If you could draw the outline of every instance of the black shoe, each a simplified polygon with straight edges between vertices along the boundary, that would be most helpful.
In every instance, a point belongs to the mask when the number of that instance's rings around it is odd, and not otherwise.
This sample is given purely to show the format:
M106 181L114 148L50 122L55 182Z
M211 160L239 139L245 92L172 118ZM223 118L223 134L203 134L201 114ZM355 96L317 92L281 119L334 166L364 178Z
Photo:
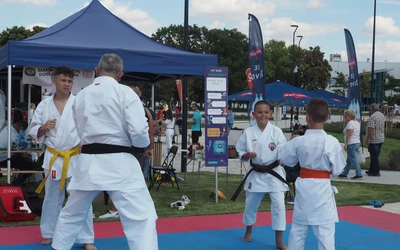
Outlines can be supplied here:
M372 171L368 170L364 173L368 174Z
M351 177L351 180L361 180L364 178L361 176L355 176Z
M369 172L368 175L368 176L375 177L379 177L382 175L378 172L379 173L373 173Z
M347 175L342 174L341 173L338 177L342 179L347 179Z

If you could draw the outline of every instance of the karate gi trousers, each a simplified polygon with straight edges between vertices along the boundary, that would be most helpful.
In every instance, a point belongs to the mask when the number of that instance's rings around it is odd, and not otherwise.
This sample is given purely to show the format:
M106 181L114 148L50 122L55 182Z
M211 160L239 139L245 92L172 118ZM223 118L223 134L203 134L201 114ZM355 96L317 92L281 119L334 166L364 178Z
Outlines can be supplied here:
M158 244L156 228L156 222L157 216L151 196L146 188L117 191L108 191L113 203L118 210L123 229L128 241L129 250L158 250ZM58 220L54 237L52 247L58 250L70 250L75 240L83 225L86 214L91 206L93 200L98 195L100 191L90 191L72 190L66 205L61 212Z
M276 231L285 231L286 227L286 215L284 199L284 192L270 192L269 194L271 201L272 229ZM256 221L257 212L260 204L264 196L265 192L250 192L246 191L246 195L245 208L243 218L243 224L247 226L253 225Z
M43 238L53 238L53 236L62 206L65 199L65 187L61 191L59 190L60 180L53 180L49 177L46 181L45 186L45 195L42 208L42 212L40 224L41 233ZM77 238L76 243L94 243L93 213L91 206L86 214L86 218L85 223ZM48 169L44 169L46 177L48 173Z

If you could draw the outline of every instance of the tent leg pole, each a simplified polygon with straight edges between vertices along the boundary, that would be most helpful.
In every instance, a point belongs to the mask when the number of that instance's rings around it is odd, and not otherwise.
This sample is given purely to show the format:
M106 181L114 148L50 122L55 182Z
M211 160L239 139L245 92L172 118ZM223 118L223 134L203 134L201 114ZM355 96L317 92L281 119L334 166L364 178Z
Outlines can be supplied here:
M11 184L11 144L12 146L11 138L11 112L12 108L11 103L12 90L11 92L12 78L12 65L8 65L8 77L7 96L7 121L8 127L7 125L8 133L8 138L7 157L7 183Z

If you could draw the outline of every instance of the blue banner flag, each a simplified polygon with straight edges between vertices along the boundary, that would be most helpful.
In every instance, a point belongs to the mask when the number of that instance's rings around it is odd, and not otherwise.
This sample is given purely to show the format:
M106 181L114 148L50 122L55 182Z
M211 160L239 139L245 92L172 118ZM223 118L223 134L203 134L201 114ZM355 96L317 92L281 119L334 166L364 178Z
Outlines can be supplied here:
M353 39L351 34L349 30L344 29L348 60L349 70L349 80L348 93L347 98L350 99L350 103L348 109L354 111L356 115L356 118L362 125L361 120L362 120L361 103L362 103L361 98L359 79L358 72L358 67L356 53ZM360 133L361 140L362 142L362 133Z
M248 107L248 115L251 126L255 126L256 122L252 115L254 108L255 103L263 99L264 90L265 86L264 73L264 48L262 34L261 29L259 23L257 19L253 14L249 14L249 42L248 49L251 73L252 83L253 81L252 97Z

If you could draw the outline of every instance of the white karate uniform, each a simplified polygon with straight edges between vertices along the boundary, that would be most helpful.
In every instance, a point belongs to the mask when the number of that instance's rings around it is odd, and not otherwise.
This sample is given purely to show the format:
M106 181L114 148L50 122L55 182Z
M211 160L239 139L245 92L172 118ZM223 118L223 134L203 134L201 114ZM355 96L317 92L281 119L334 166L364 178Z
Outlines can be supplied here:
M80 154L77 167L73 171L73 177L68 187L70 195L66 205L62 210L59 217L52 244L53 248L60 250L70 249L83 223L85 213L89 208L91 203L100 191L106 190L109 194L119 212L123 228L128 240L129 249L142 250L154 250L158 249L156 226L157 215L154 204L144 181L140 165L134 156L128 153L111 153L109 154ZM90 144L97 143L144 148L148 146L150 142L148 134L148 125L144 112L143 106L137 94L128 87L120 84L111 77L102 76L95 79L93 83L78 93L73 104L73 114L78 133L83 146Z
M258 208L265 193L268 192L270 196L271 200L272 229L279 231L284 231L286 228L285 205L284 200L284 192L288 190L288 186L275 177L267 173L261 173L253 171L248 177L244 185L246 192L246 204L243 219L243 223L247 226L253 225L256 221L256 216ZM239 139L236 145L236 149L241 159L246 152L256 152L256 158L252 159L253 163L261 165L269 165L279 159L279 150L286 142L285 136L283 134L281 129L269 123L263 131L260 130L257 125L246 129ZM279 166L273 169L273 170L286 179L286 174L283 167ZM250 168L246 171L250 171Z
M327 249L331 250L335 248L334 244L335 222L338 222L338 217L334 194L338 190L331 186L330 179L314 178L304 178L298 177L295 183L296 187L296 192L292 226L289 238L288 250L300 250L304 249L304 244L308 229L311 226L318 240L319 249ZM299 162L301 167L310 169L330 172L334 176L339 175L342 171L346 164L341 147L337 139L321 130L308 129L304 136L297 137L289 141L281 150L280 155L280 159L283 164L287 166L292 167Z
M63 110L62 116L58 111L53 100L53 96L47 98L40 102L32 118L30 134L38 143L42 143L58 151L67 151L79 145L80 141L73 121L72 112L72 104L75 97L71 94ZM65 198L65 186L60 192L59 188L64 159L63 157L57 157L51 168L51 172L45 183L45 196L42 209L42 213L40 225L42 238L53 238L53 235L57 220ZM87 213L85 225L78 237L77 243L94 243L94 238L93 223L92 208ZM55 128L47 132L41 137L37 137L39 128L51 119L56 119L56 124ZM49 164L53 154L46 149L44 159L43 166L46 176L49 172ZM70 158L67 175L66 184L71 176L72 170L76 165L77 155Z

